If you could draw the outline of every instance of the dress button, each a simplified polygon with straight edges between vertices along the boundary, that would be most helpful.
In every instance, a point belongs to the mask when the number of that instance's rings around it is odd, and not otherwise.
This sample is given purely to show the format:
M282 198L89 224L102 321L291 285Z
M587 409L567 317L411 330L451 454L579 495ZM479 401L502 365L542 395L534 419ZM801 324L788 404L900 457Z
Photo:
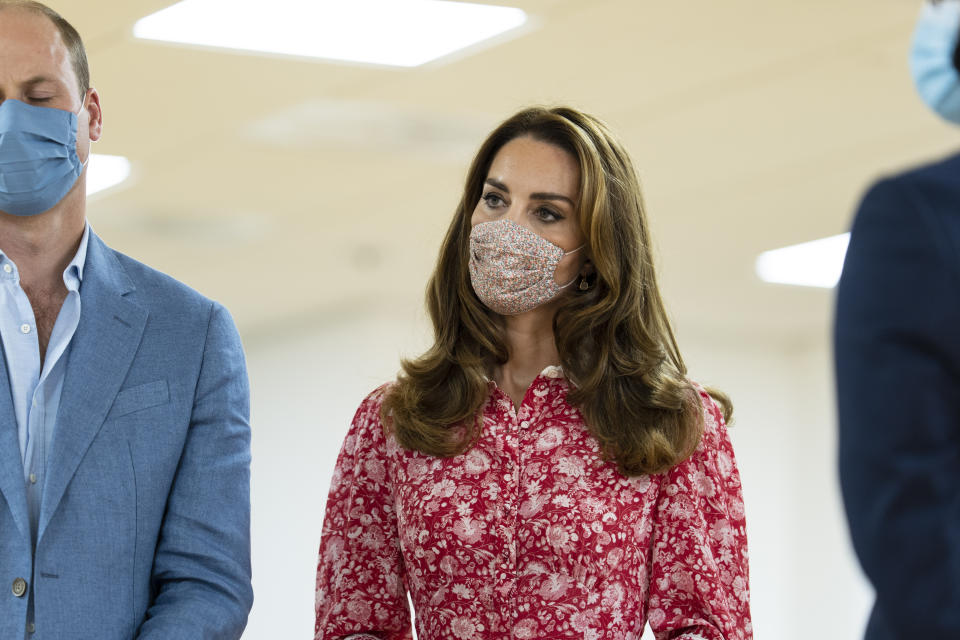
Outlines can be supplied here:
M12 268L10 264L4 264L3 268L4 272L9 274L10 273L12 272Z
M30 325L28 324L22 324L20 328L21 332L24 334L29 334L31 329Z
M22 597L26 594L27 588L27 582L22 578L18 577L13 581L12 588L12 592L14 596L18 597Z
M29 476L29 480L31 484L35 484L37 482L37 478L35 473L31 473Z
M529 426L529 421L525 420L520 423L520 427L524 429L528 428Z

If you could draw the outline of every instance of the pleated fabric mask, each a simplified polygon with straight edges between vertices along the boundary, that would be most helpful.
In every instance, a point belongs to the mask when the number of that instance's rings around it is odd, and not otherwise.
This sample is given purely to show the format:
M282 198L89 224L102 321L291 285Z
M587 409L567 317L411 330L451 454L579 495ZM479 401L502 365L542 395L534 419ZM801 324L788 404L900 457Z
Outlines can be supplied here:
M79 159L76 149L78 114L54 108L29 105L15 99L5 99L0 106L0 211L19 216L33 216L49 210L62 200L75 184L85 165Z
M917 23L910 54L910 69L916 87L923 101L942 118L960 125L960 56L957 51L960 40L960 0L944 0L936 4L926 2Z
M505 315L516 315L533 309L553 299L574 282L576 277L567 284L557 285L555 278L557 266L563 257L582 249L584 245L567 252L523 226L506 219L475 224L471 231L469 269L473 288L480 300L494 312Z

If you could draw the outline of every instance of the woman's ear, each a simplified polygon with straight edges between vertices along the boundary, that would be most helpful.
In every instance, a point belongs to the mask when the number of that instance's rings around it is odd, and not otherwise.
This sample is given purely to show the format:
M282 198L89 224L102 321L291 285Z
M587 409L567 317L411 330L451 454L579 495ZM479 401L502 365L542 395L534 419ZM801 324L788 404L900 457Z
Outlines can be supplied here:
M592 276L596 271L592 262L590 258L586 258L583 263L578 274L582 277Z
M584 261L579 271L578 276L579 283L577 288L581 291L587 291L591 288L595 281L594 275L596 271L592 262L588 257Z

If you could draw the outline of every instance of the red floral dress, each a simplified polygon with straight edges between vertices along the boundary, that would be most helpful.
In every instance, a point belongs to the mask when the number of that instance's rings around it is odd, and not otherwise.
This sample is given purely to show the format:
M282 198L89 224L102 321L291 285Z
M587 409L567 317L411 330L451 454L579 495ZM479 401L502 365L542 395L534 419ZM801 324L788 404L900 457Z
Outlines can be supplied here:
M406 450L383 435L379 413L385 387L373 392L358 409L338 460L327 505L316 582L316 640L351 637L391 640L412 639L407 591L413 601L419 640L544 639L639 640L648 620L657 639L742 640L752 639L744 512L740 481L731 445L719 408L705 392L700 393L705 409L705 433L693 456L663 475L626 478L600 457L598 443L587 431L581 413L566 401L568 385L559 368L550 367L533 381L519 409L492 381L483 414L483 433L473 449L448 460Z

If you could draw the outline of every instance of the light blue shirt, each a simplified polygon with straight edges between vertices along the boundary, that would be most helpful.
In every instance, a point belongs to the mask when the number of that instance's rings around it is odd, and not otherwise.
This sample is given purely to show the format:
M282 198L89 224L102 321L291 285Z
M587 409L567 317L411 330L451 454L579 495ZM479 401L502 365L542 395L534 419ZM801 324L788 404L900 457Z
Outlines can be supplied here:
M78 251L63 273L63 280L68 291L51 334L42 368L35 316L30 301L20 285L20 275L16 265L0 250L0 337L4 351L17 423L20 450L27 496L32 538L35 546L43 485L46 475L46 462L53 436L60 400L69 348L80 318L81 306L79 289L81 284L90 230L89 223L84 231Z

